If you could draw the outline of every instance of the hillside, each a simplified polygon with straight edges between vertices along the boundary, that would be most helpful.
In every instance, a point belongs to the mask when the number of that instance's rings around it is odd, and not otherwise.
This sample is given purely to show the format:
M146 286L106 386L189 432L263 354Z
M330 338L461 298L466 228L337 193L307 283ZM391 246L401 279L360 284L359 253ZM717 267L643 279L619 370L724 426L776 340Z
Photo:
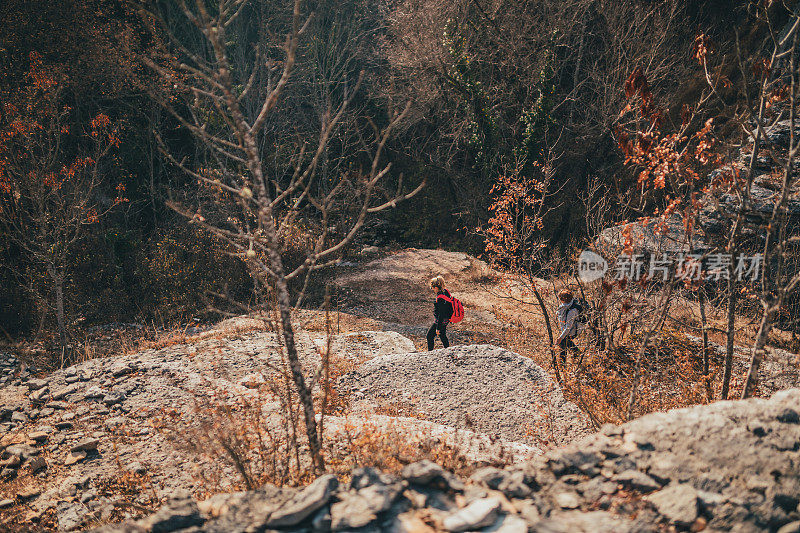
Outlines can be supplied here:
M481 0L0 0L0 532L42 531L262 533L266 531L441 532L800 532L800 0L539 0L528 2Z
M135 523L99 528L96 532L194 531L223 532L262 530L320 531L341 530L412 532L454 531L519 532L617 532L683 530L702 531L797 531L800 526L800 464L797 457L800 446L800 389L777 393L772 399L729 402L650 415L622 426L605 426L602 431L527 463L500 469L488 467L478 470L467 480L426 461L410 464L397 477L370 468L354 470L349 482L339 482L334 475L323 476L302 490L289 490L266 486L257 491L217 496L198 504L190 499L177 499L151 517Z
M652 474L655 457L650 448L685 465L681 480L699 480L701 471L725 484L696 486L696 490L725 492L731 484L725 472L766 463L782 465L798 451L791 428L770 421L785 407L800 410L795 392L743 404L717 403L706 408L651 415L631 424L636 430L603 428L606 435L580 440L591 431L588 419L549 376L547 350L539 361L502 348L508 338L502 317L513 313L541 332L540 320L521 301L501 297L499 282L482 262L461 253L412 249L361 258L339 267L338 281L350 311L330 314L333 394L325 424L326 448L344 485L351 469L364 463L381 466L394 476L415 460L435 458L466 477L482 466L501 467L544 456L552 472L551 452L560 457L589 454L608 436L643 435L648 444L629 437L614 444L622 450L606 454L621 467L649 473L663 485L669 478ZM263 430L280 431L281 405L273 390L283 367L280 347L267 319L239 317L139 352L88 361L48 374L34 376L9 359L5 386L0 391L0 422L5 431L1 441L3 463L0 512L6 526L67 530L144 515L180 492L201 499L243 488L243 477L221 446L229 433L243 438ZM425 352L423 339L432 308L425 284L433 273L444 273L468 309L465 322L450 329L454 347ZM324 312L304 311L297 314L302 360L310 379L328 347ZM611 489L593 472L587 479L561 472L558 476L579 497L577 507L592 509L597 487ZM716 450L719 442L742 437L722 463L709 468L704 455L684 435ZM779 389L794 381L792 367L773 350L770 371L789 370L770 386ZM273 503L296 492L286 487L240 498L249 505L266 496ZM769 481L770 490L782 490L797 462L789 459L789 472ZM542 495L566 488L551 480L530 487ZM540 516L561 512L536 498ZM450 494L442 511L467 502ZM259 479L277 481L277 470L262 470ZM524 297L523 285L509 279L503 282ZM642 506L635 493L618 493ZM208 531L229 527L209 522ZM755 521L770 518L752 510ZM251 418L258 411L264 426ZM746 459L749 449L758 462ZM783 455L772 457L773 447Z

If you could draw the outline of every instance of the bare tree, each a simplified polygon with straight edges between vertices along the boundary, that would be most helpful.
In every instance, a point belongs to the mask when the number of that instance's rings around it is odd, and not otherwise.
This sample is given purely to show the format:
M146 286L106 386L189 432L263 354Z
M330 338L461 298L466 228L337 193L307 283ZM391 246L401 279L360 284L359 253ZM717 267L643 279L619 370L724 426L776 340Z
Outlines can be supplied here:
M788 108L786 112L789 130L787 148L781 159L781 181L771 213L765 222L765 232L762 253L764 267L761 275L758 293L763 312L758 331L751 350L751 358L741 398L747 398L753 395L757 385L759 369L765 354L765 347L777 315L789 295L796 291L800 282L800 273L791 271L790 253L796 245L797 238L789 234L789 221L787 205L791 192L796 190L798 180L793 166L800 146L800 141L796 137L798 81L797 45L800 40L800 15L793 14L787 26L788 30L782 35L771 32L773 47L769 66L774 68L777 60L788 57L788 65L781 70L774 83L788 87ZM772 88L765 82L762 87L758 118L751 161L757 156L759 139L765 136L763 117L766 98ZM752 202L753 166L752 162L743 198L743 209Z
M201 206L191 209L176 201L170 205L199 226L217 236L247 264L257 282L272 292L279 317L280 330L292 376L302 407L311 457L318 472L325 470L310 384L303 375L292 319L293 308L302 300L303 289L293 301L290 283L305 288L312 273L335 262L363 225L367 215L389 208L419 192L424 183L410 192L403 192L401 178L395 194L381 196L377 184L389 173L391 165L383 162L384 148L398 122L407 114L408 106L395 112L384 128L374 127L374 139L362 138L363 154L369 155L366 168L327 178L327 183L319 183L318 170L332 136L340 125L361 82L361 77L343 84L337 100L335 93L325 104L315 145L300 143L284 168L278 168L272 177L265 172L275 152L285 151L291 143L281 142L268 126L280 116L278 104L285 95L297 63L300 40L310 24L311 16L303 16L301 0L294 0L282 60L271 59L264 49L270 44L260 41L243 50L250 62L238 60L235 69L230 58L233 52L247 46L237 24L253 13L248 0L222 0L214 2L179 0L179 16L169 12L171 3L152 2L141 12L157 35L167 36L162 56L144 59L172 88L170 95L158 95L168 112L206 148L209 157L207 162L188 162L164 150L169 160L210 191L225 208L205 217ZM290 268L283 256L299 220L308 220L315 230L309 231L303 259ZM332 227L338 221L343 227Z
M99 114L85 131L70 131L68 116L71 110L64 102L65 77L44 65L37 54L32 54L28 82L21 92L19 102L9 101L0 111L0 225L10 240L20 248L33 265L42 269L49 280L53 303L63 361L68 339L64 299L64 288L69 270L69 256L75 244L86 235L87 228L122 201L121 196L101 202L98 190L103 182L99 167L107 155L118 143L116 130L107 116Z
M749 54L743 53L741 42L736 38L736 56L741 82L738 87L739 99L731 106L717 92L709 73L722 71L720 67L710 67L705 54L699 57L714 96L738 126L743 136L739 161L730 161L717 183L710 183L715 196L725 198L718 203L718 211L729 220L729 232L720 247L731 257L740 257L747 252L757 258L759 281L754 287L747 287L742 284L736 270L742 266L732 261L727 274L727 344L721 398L728 398L732 374L736 335L736 316L741 289L752 288L761 305L761 316L756 336L751 347L751 358L741 397L746 398L755 393L759 369L765 354L765 346L777 318L791 294L796 291L800 276L796 271L797 241L790 233L794 223L788 214L788 203L797 187L796 164L798 145L795 128L798 73L796 51L800 29L800 16L782 5L753 5L754 13L760 20L766 32L765 44ZM769 198L764 197L764 187L757 184L766 165L779 180ZM781 30L773 25L774 11L784 9L789 16ZM783 130L785 135L775 135L776 130Z

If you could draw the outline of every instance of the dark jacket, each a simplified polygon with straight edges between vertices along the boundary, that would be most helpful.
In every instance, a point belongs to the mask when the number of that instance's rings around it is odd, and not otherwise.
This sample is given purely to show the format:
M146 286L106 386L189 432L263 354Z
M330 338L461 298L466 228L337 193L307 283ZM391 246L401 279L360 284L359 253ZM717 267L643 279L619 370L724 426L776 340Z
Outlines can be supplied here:
M445 289L444 291L439 291L434 306L434 316L437 327L445 326L453 314L453 308L451 303L443 299L438 297L438 295L444 295L450 298L451 296L449 292Z

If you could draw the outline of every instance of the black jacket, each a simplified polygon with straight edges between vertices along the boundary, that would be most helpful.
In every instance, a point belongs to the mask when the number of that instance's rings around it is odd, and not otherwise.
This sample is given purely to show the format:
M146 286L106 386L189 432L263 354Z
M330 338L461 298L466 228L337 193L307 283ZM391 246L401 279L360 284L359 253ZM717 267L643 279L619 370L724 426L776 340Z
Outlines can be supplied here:
M440 295L444 295L450 298L451 296L447 290L437 292L437 296L434 306L434 315L437 326L445 326L453 314L453 308L451 303L443 299L438 297Z

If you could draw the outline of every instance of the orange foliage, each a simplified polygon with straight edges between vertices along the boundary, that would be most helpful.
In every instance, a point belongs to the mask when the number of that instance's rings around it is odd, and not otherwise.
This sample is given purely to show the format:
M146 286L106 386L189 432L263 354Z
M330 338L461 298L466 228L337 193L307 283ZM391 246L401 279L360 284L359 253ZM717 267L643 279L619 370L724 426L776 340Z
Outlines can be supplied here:
M30 65L26 76L27 84L21 91L16 104L6 100L3 105L3 112L0 116L0 214L22 209L27 196L49 196L59 192L68 183L77 187L89 180L85 175L95 171L98 159L106 154L110 147L119 147L118 129L107 115L100 113L91 122L89 136L94 142L93 156L77 155L71 158L66 155L66 146L82 143L80 136L71 136L71 130L65 122L72 109L62 103L61 93L69 80L58 69L45 65L37 52L31 52ZM99 213L94 208L83 207L85 222L97 222ZM117 188L118 194L113 205L124 202L124 187L120 184Z

